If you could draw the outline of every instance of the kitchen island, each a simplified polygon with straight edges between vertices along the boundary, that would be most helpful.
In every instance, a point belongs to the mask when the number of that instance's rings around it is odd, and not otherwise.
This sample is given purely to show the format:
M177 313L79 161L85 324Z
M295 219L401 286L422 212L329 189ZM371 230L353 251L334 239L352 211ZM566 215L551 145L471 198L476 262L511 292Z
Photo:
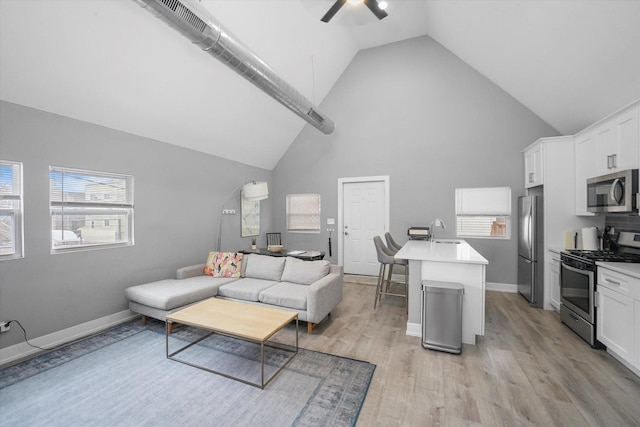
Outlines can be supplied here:
M408 276L409 283L408 290L408 317L406 335L422 337L422 280L428 280L454 282L461 283L464 287L462 325L462 342L468 344L475 344L476 335L484 335L485 297L485 280L487 260L483 257L464 240L450 239L438 239L434 241L409 240L394 257L408 260L409 267Z

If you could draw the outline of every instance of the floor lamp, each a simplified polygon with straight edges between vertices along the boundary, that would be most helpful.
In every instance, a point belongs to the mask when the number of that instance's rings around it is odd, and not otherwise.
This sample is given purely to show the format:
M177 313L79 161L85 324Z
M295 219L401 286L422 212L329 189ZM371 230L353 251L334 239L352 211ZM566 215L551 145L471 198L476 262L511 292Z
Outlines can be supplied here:
M229 195L223 204L219 217L218 232L217 250L221 251L221 242L222 224L223 212L227 204L235 193L241 188L242 188L244 199L251 201L258 201L267 199L269 195L267 182L263 182L249 181L235 188Z

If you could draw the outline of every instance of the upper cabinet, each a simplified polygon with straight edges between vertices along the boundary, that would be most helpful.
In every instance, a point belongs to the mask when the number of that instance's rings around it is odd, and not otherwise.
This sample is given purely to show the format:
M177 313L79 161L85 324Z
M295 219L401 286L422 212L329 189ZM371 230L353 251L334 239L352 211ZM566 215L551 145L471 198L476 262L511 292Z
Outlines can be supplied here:
M586 180L590 178L628 169L635 169L640 167L640 100L633 104L606 118L576 134L575 144L575 176L576 196L575 201L576 215L583 216L591 216L586 207Z
M601 125L596 127L594 131L596 142L596 171L597 175L603 175L617 171L635 168L638 168L640 139L639 110L639 106L635 104L635 107L625 110L607 120Z
M528 188L543 185L543 167L542 163L543 159L543 145L541 141L537 141L537 142L528 147L524 150L525 174L525 188Z

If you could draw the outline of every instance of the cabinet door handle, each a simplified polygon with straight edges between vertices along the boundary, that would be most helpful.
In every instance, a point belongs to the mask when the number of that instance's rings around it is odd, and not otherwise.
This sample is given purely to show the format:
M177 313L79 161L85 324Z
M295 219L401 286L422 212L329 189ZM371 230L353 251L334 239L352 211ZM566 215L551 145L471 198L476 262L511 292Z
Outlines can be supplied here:
M606 278L605 281L612 284L617 285L621 285L621 283L617 281L615 281L609 278Z

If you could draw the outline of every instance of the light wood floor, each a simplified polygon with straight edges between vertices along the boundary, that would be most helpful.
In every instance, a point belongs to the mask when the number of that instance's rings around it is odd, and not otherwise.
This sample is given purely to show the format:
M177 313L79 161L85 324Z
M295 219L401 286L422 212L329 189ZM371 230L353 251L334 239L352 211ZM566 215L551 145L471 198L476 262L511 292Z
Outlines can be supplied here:
M345 282L343 300L330 316L316 327L310 337L301 327L300 347L372 362L377 366L366 400L359 416L358 426L502 425L509 426L640 426L640 379L604 351L592 349L560 322L557 314L529 307L520 295L487 291L485 337L478 337L476 346L464 345L462 355L455 355L422 349L419 337L406 337L406 316L403 298L386 297L374 312L373 305L375 287L368 284ZM346 276L345 280L358 280L357 276Z

